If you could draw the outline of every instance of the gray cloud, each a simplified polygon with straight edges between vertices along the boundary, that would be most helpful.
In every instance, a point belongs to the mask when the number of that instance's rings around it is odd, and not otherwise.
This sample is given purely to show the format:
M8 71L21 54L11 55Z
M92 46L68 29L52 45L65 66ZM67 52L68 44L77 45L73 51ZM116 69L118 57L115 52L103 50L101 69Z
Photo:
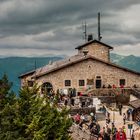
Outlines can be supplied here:
M140 26L140 15L135 14L139 12L140 6L140 0L119 0L115 1L109 0L103 1L105 0L72 0L70 1L62 0L2 0L0 2L0 54L6 55L12 53L11 55L20 55L24 52L25 57L31 54L31 53L24 51L18 51L14 53L10 50L32 50L32 55L36 55L40 54L44 55L43 51L47 51L47 53L56 54L66 54L70 55L74 53L74 48L84 42L82 39L82 22L86 20L88 27L88 33L93 33L95 38L97 38L97 14L100 10L101 14L101 32L103 37L102 41L108 44L112 45L121 49L124 45L128 45L132 46L140 44L139 40L140 36L140 32L138 29ZM136 54L136 51L129 50L129 46L127 53L131 53ZM9 49L9 53L3 51L8 51ZM136 50L139 47L135 47Z

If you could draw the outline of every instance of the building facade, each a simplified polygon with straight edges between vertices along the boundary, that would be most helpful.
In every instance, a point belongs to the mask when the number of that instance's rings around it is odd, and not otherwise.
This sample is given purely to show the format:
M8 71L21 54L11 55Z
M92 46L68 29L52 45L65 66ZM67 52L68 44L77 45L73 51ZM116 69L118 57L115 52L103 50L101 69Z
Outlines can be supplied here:
M126 87L132 87L135 85L140 86L140 73L119 66L110 62L110 50L114 49L112 47L96 40L92 40L82 45L77 47L78 53L70 58L59 61L54 62L36 70L26 73L20 76L21 80L21 85L23 86L28 83L28 85L32 86L34 81L40 86L45 89L52 89L57 92L57 89L65 89L74 88L78 90L76 91L82 91L90 87L91 88L100 88L104 87L113 86L120 87L120 85L122 85Z

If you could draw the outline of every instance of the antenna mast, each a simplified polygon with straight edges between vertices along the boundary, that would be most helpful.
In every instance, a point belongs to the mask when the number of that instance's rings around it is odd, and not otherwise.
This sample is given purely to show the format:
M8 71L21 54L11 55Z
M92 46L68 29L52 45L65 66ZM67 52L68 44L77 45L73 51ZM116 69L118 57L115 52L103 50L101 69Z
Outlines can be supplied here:
M36 64L36 58L34 63L35 73L35 81L36 79L36 67L37 69Z
M84 39L86 43L87 41L87 27L86 20L85 23L82 25L84 29L83 35L84 33Z
M98 14L98 41L101 41L102 37L100 31L100 11Z

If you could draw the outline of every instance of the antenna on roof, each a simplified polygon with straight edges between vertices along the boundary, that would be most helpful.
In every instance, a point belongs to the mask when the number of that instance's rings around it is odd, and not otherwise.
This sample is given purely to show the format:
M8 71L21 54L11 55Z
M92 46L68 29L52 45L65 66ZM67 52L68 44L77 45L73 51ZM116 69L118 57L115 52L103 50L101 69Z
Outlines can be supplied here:
M53 63L51 59L49 62L49 65L52 65Z
M36 79L36 68L37 70L36 62L36 58L34 63L35 75L35 81Z
M100 12L98 12L98 41L101 41L102 37L100 31Z
M35 58L34 67L36 71L36 60Z
M82 27L84 31L83 30L84 38L85 42L87 42L87 25L85 20L85 23L82 23Z

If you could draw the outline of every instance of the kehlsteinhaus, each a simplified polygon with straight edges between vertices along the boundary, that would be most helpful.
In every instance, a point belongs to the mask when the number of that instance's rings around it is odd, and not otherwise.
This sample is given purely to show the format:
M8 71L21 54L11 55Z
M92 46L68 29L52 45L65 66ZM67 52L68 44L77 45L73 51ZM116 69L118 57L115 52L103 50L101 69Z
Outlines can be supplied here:
M134 85L140 87L140 73L131 70L117 65L111 62L110 61L110 51L114 48L97 40L91 40L84 44L75 48L78 52L77 51L77 55L72 56L69 58L51 63L45 66L29 72L25 73L20 76L21 80L21 87L28 83L28 86L32 86L35 81L41 88L42 92L44 91L42 90L52 90L56 92L58 90L56 89L66 90L72 88L74 88L78 91L82 91L89 88L100 88L104 87L113 86L120 87L121 84L125 87L129 87L130 88L134 86Z

